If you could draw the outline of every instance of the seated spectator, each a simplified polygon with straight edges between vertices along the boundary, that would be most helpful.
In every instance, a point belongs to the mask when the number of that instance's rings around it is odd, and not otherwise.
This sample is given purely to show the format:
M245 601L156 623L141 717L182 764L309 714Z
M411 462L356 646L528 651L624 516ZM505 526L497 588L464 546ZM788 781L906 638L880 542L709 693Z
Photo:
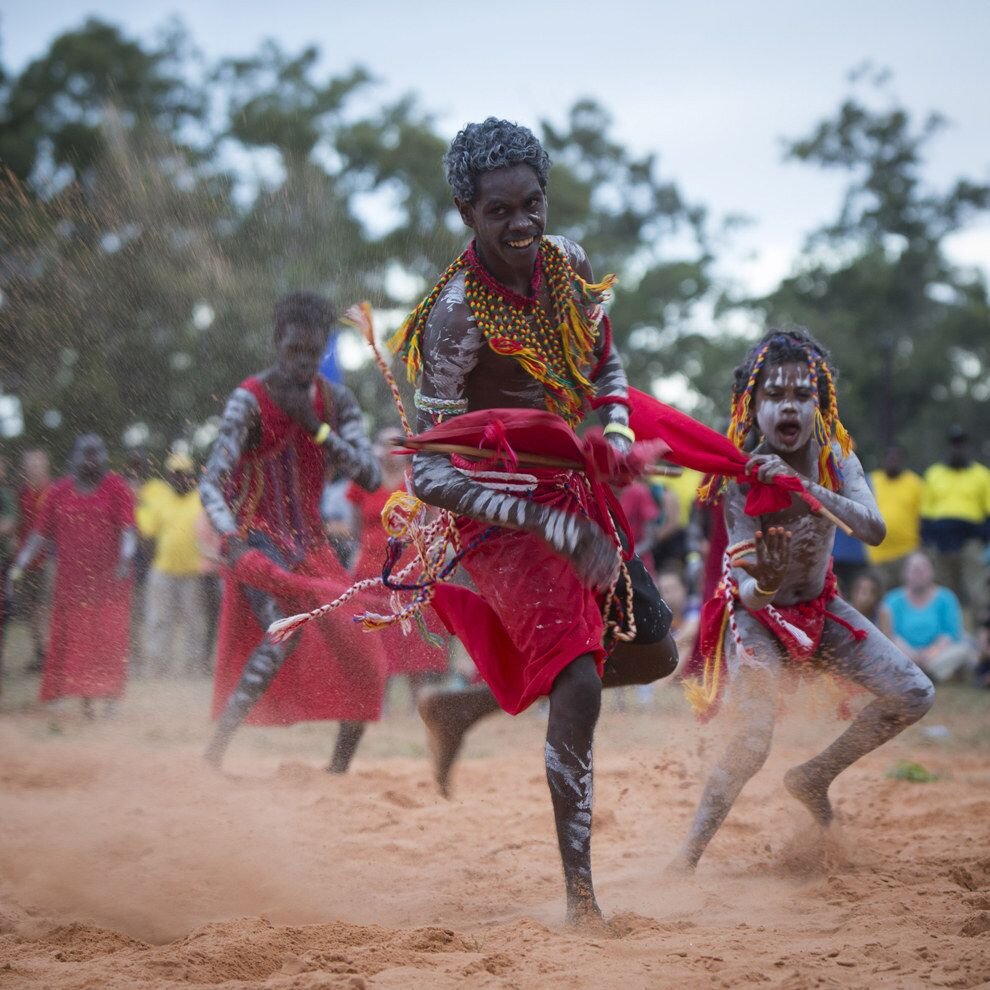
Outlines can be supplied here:
M878 572L871 569L865 571L858 575L852 583L848 597L849 603L862 615L879 628L890 638L891 633L889 627L889 614L884 611L881 606L884 592L884 584Z
M975 652L964 636L960 603L952 591L935 583L934 569L930 560L923 552L915 552L908 557L904 569L904 585L885 595L883 606L889 615L894 642L936 682L944 682L975 664Z

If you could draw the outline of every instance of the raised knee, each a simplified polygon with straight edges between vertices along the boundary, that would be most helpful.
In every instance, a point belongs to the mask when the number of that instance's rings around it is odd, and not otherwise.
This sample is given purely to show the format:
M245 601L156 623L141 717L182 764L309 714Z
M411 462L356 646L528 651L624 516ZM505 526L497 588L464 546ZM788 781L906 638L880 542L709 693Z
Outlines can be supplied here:
M669 634L656 643L632 646L636 653L635 665L632 665L633 677L627 683L649 684L670 676L677 669L679 658L677 646L673 638Z
M905 718L910 722L916 722L929 712L935 702L935 686L927 676L923 676L923 683L909 689L904 694L902 701Z

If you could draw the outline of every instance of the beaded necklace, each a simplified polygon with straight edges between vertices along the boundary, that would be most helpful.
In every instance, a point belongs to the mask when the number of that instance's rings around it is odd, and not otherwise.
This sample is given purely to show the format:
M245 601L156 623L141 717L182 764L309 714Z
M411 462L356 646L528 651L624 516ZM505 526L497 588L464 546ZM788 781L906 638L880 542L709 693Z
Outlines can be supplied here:
M470 311L490 348L497 354L513 357L526 372L544 386L546 409L563 417L572 427L581 420L585 401L595 390L584 369L591 369L603 314L602 307L616 278L610 275L597 284L586 283L572 268L564 252L548 238L542 238L527 297L521 296L499 283L482 265L473 242L444 273L430 294L416 307L391 340L391 346L405 360L409 381L415 381L422 368L420 341L431 311L443 289L458 272L465 270L465 295ZM550 314L540 305L539 296L544 279L550 299Z

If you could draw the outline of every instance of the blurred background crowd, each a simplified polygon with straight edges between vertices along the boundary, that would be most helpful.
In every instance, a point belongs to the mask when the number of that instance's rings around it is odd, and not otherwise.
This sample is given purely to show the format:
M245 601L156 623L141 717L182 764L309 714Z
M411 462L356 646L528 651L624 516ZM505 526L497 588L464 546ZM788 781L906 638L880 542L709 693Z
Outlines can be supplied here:
M954 425L947 434L944 458L915 472L903 448L892 447L868 475L887 525L887 537L879 547L868 547L838 532L834 551L836 572L842 594L937 681L960 680L990 689L990 469L972 458L970 440L964 429ZM121 468L133 493L140 546L136 559L129 676L153 678L211 676L220 603L219 542L204 513L196 487L198 468L182 441L159 463L144 448L129 451ZM634 483L619 493L637 548L674 613L674 631L682 657L690 656L695 644L714 511L697 503L694 495L702 476L686 470L678 477L656 476ZM49 453L41 447L28 447L15 465L0 455L0 567L5 575L30 535L53 482ZM8 583L0 623L0 647L9 624L22 622L31 635L26 671L41 672L47 644L55 562L50 552L37 556L16 585ZM321 506L327 536L346 569L364 575L376 571L376 562L362 559L363 535L378 522L360 511L366 496L352 483L328 477ZM389 428L380 433L376 447L390 487L402 488L402 460L389 453Z

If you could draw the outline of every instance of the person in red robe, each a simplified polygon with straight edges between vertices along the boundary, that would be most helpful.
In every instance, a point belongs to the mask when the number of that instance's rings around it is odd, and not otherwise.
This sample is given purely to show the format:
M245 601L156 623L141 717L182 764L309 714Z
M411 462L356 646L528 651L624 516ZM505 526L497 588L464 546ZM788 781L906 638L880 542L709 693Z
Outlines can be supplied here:
M224 593L219 632L213 711L218 723L205 757L219 768L234 731L242 724L285 725L302 721L337 720L341 725L329 772L346 772L367 722L379 719L386 680L386 662L382 644L343 615L313 624L281 644L264 637L271 622L337 595L352 583L325 536L318 508L326 475L343 474L368 491L380 486L380 470L363 426L362 414L351 391L317 374L334 315L328 301L313 293L297 292L281 298L274 309L275 365L241 383L228 398L219 435L207 461L200 487L203 507L222 541Z
M402 435L397 429L386 429L381 431L376 439L375 451L379 458L382 472L382 484L371 493L352 482L345 495L355 510L355 525L360 541L353 577L356 582L380 576L387 551L387 534L381 523L382 512L393 493L404 490L407 459L391 452L390 443ZM423 687L439 679L448 669L448 654L443 626L431 615L424 619L421 627L404 632L398 625L388 626L378 632L387 654L389 676L407 676L415 700ZM387 603L381 600L376 607L385 608ZM387 598L387 592L378 597Z
M117 700L123 693L127 675L132 586L132 564L136 546L133 497L124 478L108 469L107 448L100 436L89 434L77 438L70 463L71 474L55 483L45 499L31 535L20 552L10 576L17 585L38 555L49 545L53 550L57 561L50 643L44 659L40 695L44 703L67 697L82 697L86 714L93 715L92 699Z

